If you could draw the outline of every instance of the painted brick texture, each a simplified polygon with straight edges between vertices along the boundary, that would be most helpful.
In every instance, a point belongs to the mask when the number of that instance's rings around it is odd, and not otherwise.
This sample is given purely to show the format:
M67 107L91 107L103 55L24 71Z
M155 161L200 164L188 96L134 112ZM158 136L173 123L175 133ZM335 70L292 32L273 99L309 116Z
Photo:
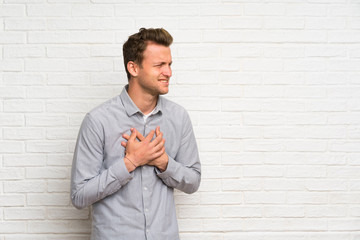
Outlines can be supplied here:
M72 155L79 127L85 113L106 100L118 94L127 82L122 60L122 43L141 27L165 27L173 36L173 75L168 97L182 105L189 111L197 138L203 169L201 188L197 193L189 195L176 191L176 204L182 240L360 240L360 2L355 0L82 0L0 0L0 240L89 240L90 216L89 209L77 210L70 204L69 185Z

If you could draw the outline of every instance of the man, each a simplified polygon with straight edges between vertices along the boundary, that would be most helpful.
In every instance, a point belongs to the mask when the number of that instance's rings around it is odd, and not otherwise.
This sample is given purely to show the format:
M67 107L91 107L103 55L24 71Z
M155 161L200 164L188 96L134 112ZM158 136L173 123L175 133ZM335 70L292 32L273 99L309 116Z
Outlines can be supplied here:
M92 205L92 240L179 240L178 228L173 193L174 188L187 193L193 193L198 189L200 182L200 164L197 147L190 119L186 111L180 106L160 96L167 93L169 89L169 81L172 74L171 67L172 61L170 47L172 40L171 36L165 29L143 29L128 38L123 47L124 62L129 82L124 88L120 95L104 103L86 115L80 129L73 160L71 183L71 197L73 205L77 208L82 208Z

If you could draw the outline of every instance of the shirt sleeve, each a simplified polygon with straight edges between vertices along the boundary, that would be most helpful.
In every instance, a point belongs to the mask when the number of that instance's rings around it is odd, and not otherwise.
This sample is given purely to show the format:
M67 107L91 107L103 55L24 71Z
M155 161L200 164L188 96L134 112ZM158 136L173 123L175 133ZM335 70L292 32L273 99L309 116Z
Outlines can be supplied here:
M73 160L71 176L71 198L73 205L77 208L84 208L112 194L120 189L125 184L132 179L133 175L128 172L123 159L119 157L117 161L107 169L102 169L103 157L104 154L103 149L104 135L101 127L96 125L94 121L89 114L87 114L80 129L75 149Z
M157 168L157 176L160 177L165 184L170 187L175 188L186 193L193 193L197 191L199 187L201 179L201 167L197 145L191 122L191 120L186 112L183 122L182 120L183 125L181 139L181 143L177 154L174 159L169 156L167 168L164 172L160 172Z

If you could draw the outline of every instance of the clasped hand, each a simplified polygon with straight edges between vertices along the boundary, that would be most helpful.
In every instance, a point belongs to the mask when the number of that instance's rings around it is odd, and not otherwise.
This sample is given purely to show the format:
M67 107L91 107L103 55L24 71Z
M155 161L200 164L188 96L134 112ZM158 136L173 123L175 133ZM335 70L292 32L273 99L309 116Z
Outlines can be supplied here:
M126 153L125 157L136 167L144 165L150 165L155 166L161 171L165 171L167 166L168 161L168 157L165 151L165 139L163 138L163 134L160 130L160 127L158 127L154 130L150 131L150 133L145 137L139 132L134 128L131 129L131 135L123 134L123 138L127 140L127 142L123 141L121 145L126 148ZM153 138L156 133L156 136L153 140ZM130 169L131 171L135 169Z

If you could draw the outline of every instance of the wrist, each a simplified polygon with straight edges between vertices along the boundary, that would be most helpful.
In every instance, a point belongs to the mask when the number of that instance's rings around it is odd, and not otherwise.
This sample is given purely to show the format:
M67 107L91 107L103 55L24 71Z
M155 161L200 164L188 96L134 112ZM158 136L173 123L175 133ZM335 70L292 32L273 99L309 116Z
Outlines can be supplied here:
M136 168L138 167L138 164L136 162L134 157L133 156L125 155L124 158L128 161Z

